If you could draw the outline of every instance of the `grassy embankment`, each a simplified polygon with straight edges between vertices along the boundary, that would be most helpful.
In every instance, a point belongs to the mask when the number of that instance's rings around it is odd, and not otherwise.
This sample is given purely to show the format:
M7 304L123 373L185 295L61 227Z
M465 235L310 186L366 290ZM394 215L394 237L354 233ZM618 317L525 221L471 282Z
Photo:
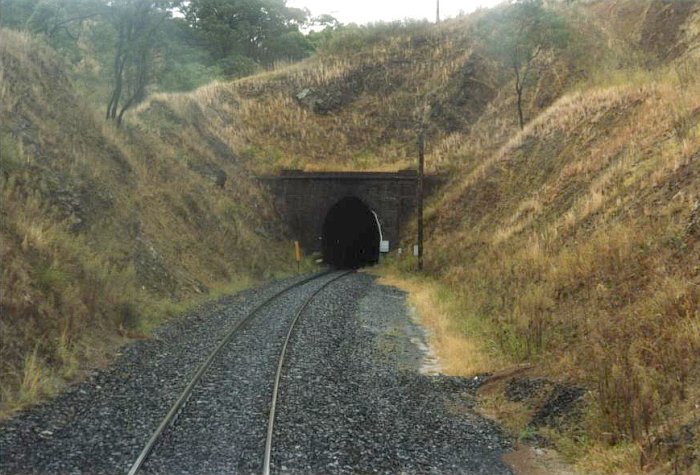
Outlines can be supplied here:
M208 132L201 122L206 106L192 105L189 116L173 116L150 121L173 135L157 134L145 127L130 125L120 131L105 123L90 104L84 103L70 78L70 72L55 53L27 35L5 30L0 31L0 344L1 416L48 396L111 357L116 347L129 339L142 337L152 326L204 300L208 300L293 268L293 250L278 238L283 235L267 196L255 185L248 170L224 136ZM190 132L195 127L207 135L203 139Z
M426 261L427 273L438 280L436 293L416 297L446 309L450 323L437 325L437 345L449 371L461 375L527 362L535 366L534 373L589 387L585 430L559 442L585 471L636 472L643 465L693 452L697 447L700 333L700 113L698 82L680 84L672 73L664 78L650 78L649 83L590 90L566 96L431 207ZM677 433L685 426L696 431L695 439L685 440ZM621 454L621 464L597 465L602 459L620 459L609 452ZM481 349L473 365L471 348ZM482 360L491 355L491 369ZM679 446L669 446L676 436ZM589 459L594 451L605 452Z
M689 46L688 53L670 61L608 73L600 68L532 120L523 132L514 131L506 141L494 140L483 155L468 143L451 158L469 163L442 196L432 202L428 211L427 276L406 279L395 271L412 269L413 261L395 262L387 273L413 293L413 302L425 312L447 372L460 375L527 365L526 377L542 376L587 388L586 405L581 421L562 430L540 429L584 473L637 473L641 471L692 473L698 470L700 439L700 158L700 61ZM528 419L536 408L507 401L502 394L490 395L482 401L487 412L508 424L517 433L529 435ZM698 33L696 16L684 32L690 45ZM608 19L619 28L621 21L635 22L628 16Z
M203 102L219 111L222 121L213 127L226 133L256 170L263 172L281 168L395 170L412 165L417 111L426 101L445 110L430 135L442 139L472 123L486 106L495 86L495 66L487 59L480 56L470 32L472 17L460 22L447 23L438 28L421 22L404 27L387 25L364 31L348 31L315 56L300 63L229 83L216 83L202 88L193 95L155 95L141 106L140 111L181 112L188 108L189 101ZM450 164L432 161L432 169ZM306 101L296 97L305 91L308 95ZM452 104L458 95L460 105ZM233 125L227 120L235 117Z

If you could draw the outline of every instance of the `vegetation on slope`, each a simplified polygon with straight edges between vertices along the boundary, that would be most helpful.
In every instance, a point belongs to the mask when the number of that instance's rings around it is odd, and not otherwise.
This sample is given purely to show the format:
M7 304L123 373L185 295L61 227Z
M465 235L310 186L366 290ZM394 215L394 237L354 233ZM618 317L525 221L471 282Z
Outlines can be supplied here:
M338 27L336 20L327 15L312 19L308 11L287 6L285 0L196 0L192 1L172 0L123 0L117 1L95 0L0 0L0 26L28 32L55 49L71 66L71 75L76 78L82 93L90 97L94 105L106 110L106 117L120 124L127 111L155 91L188 91L216 79L229 79L253 74L277 62L298 60L311 54L314 49L314 35L303 35L299 29L307 26L324 27L327 35Z
M19 407L87 369L84 365L110 353L121 336L138 336L150 325L207 294L242 285L290 267L291 260L279 240L283 235L266 195L257 187L248 171L225 144L180 135L178 141L149 135L138 129L119 131L101 121L79 97L56 54L25 34L0 29L0 237L1 247L0 313L2 412ZM213 169L209 157L217 157L218 165Z
M268 171L283 168L329 169L398 169L413 165L417 129L424 125L433 148L429 166L432 171L454 172L464 164L451 159L467 140L479 154L487 154L483 147L494 143L491 136L496 134L504 141L518 124L517 97L513 90L512 66L502 61L508 53L500 44L501 38L491 33L511 9L502 7L445 22L437 26L422 22L383 24L367 27L343 27L321 43L316 55L302 62L232 82L215 84L205 87L208 96L221 96L224 100L215 105L237 125L227 130L257 170ZM550 11L537 6L534 13L548 12L548 26L556 25L560 32L541 35L535 28L526 38L514 37L512 46L526 40L534 57L523 62L520 73L530 70L521 87L524 121L532 119L593 68L593 63L620 67L625 54L605 43L598 24L559 7ZM141 107L141 112L154 106L160 112L179 100L177 95L153 95ZM510 21L514 28L529 18L513 15ZM594 49L600 54L599 58L591 58L585 53Z
M560 433L546 433L587 472L634 473L645 470L694 474L698 469L700 440L700 262L700 92L698 47L699 4L688 2L680 6L671 2L591 2L587 10L606 35L637 57L626 68L612 73L599 67L531 121L522 131L472 138L447 159L460 161L459 175L441 197L432 202L427 221L426 265L428 274L438 279L452 310L452 331L497 355L494 364L503 365L503 360L534 365L533 372L587 388L584 420ZM498 114L485 114L480 121L498 131ZM533 430L528 419L519 422L518 430ZM448 357L454 360L471 357L458 351ZM409 270L414 264L405 259L398 267ZM649 40L649 35L666 42L663 47ZM495 411L506 410L502 400ZM635 25L621 29L622 21Z
M432 210L426 267L459 294L470 313L493 322L494 332L489 337L514 361L533 361L589 386L595 413L587 433L611 443L638 442L645 463L653 460L684 423L697 429L698 369L700 346L700 250L698 228L700 177L700 123L697 82L683 93L671 83L654 81L648 84L590 91L565 97L531 124L491 160L463 180Z

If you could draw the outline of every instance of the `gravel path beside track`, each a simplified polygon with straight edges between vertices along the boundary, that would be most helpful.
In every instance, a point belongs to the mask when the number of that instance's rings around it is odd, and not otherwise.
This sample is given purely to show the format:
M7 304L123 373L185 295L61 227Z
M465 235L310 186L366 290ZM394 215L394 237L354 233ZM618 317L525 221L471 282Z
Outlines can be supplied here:
M499 456L509 445L496 426L470 412L478 380L422 375L419 370L424 357L416 342L424 337L420 328L410 321L403 292L376 284L368 274L353 274L335 282L318 294L302 317L290 343L283 376L272 453L272 473L457 473L510 474ZM158 332L158 339L138 342L126 348L115 364L57 398L0 425L0 473L126 473L148 437L199 364L230 327L264 299L292 282L292 278L206 306ZM271 390L279 349L294 311L313 290L332 278L333 274L293 290L275 302L237 336L212 366L165 438L159 442L145 466L145 473L260 473Z
M375 284L370 276L360 274L342 280L330 287L303 318L293 339L281 391L272 455L273 473L456 473L503 474L511 473L500 460L500 455L509 446L495 425L469 412L479 380L421 375L422 354L415 341L424 338L423 332L408 318L404 292Z

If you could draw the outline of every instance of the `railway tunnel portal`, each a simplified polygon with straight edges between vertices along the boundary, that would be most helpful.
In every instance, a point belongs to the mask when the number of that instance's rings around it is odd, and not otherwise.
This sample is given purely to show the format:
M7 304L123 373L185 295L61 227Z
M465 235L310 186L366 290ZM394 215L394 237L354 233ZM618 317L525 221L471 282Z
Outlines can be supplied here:
M298 170L285 170L279 174L259 177L260 181L268 187L275 200L276 207L295 239L299 240L304 252L321 254L325 262L335 267L348 268L360 267L378 262L381 252L388 252L396 249L402 230L414 214L416 193L417 175L413 170L394 172L306 172ZM430 193L441 183L438 176L427 176L425 180L426 195Z

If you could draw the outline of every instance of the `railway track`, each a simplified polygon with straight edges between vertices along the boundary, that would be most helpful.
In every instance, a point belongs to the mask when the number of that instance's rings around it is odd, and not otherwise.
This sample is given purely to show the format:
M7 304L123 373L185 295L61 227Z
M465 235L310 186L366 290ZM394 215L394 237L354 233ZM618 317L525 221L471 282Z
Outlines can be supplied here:
M139 455L138 474L247 473L416 473L513 475L500 458L511 442L494 424L469 412L479 380L422 374L423 354L414 341L423 338L422 330L413 323L405 306L405 295L394 288L378 285L370 275L356 274L337 281L341 272L312 276L288 290L289 281L272 283L199 310L159 329L156 338L127 346L114 363L47 403L0 424L0 473L86 473L103 474L126 473ZM200 381L191 385L191 395L182 395L192 376L201 371ZM201 369L204 360L222 343L221 351ZM233 336L228 336L236 323L245 319Z
M241 320L227 333L194 374L176 401L170 408L166 415L153 433L128 471L128 475L134 475L140 472L159 441L173 424L181 411L187 403L195 388L220 354L243 329L257 318L262 315L262 310L279 298L294 289L316 281L334 273L333 271L326 271L311 276L286 287L273 295L254 308L246 317ZM262 473L266 475L270 474L275 419L279 390L287 349L296 325L304 312L317 295L333 283L353 272L345 271L337 274L311 293L297 309L287 330L286 335L279 354L274 380L267 429L264 454L262 456L263 463Z

